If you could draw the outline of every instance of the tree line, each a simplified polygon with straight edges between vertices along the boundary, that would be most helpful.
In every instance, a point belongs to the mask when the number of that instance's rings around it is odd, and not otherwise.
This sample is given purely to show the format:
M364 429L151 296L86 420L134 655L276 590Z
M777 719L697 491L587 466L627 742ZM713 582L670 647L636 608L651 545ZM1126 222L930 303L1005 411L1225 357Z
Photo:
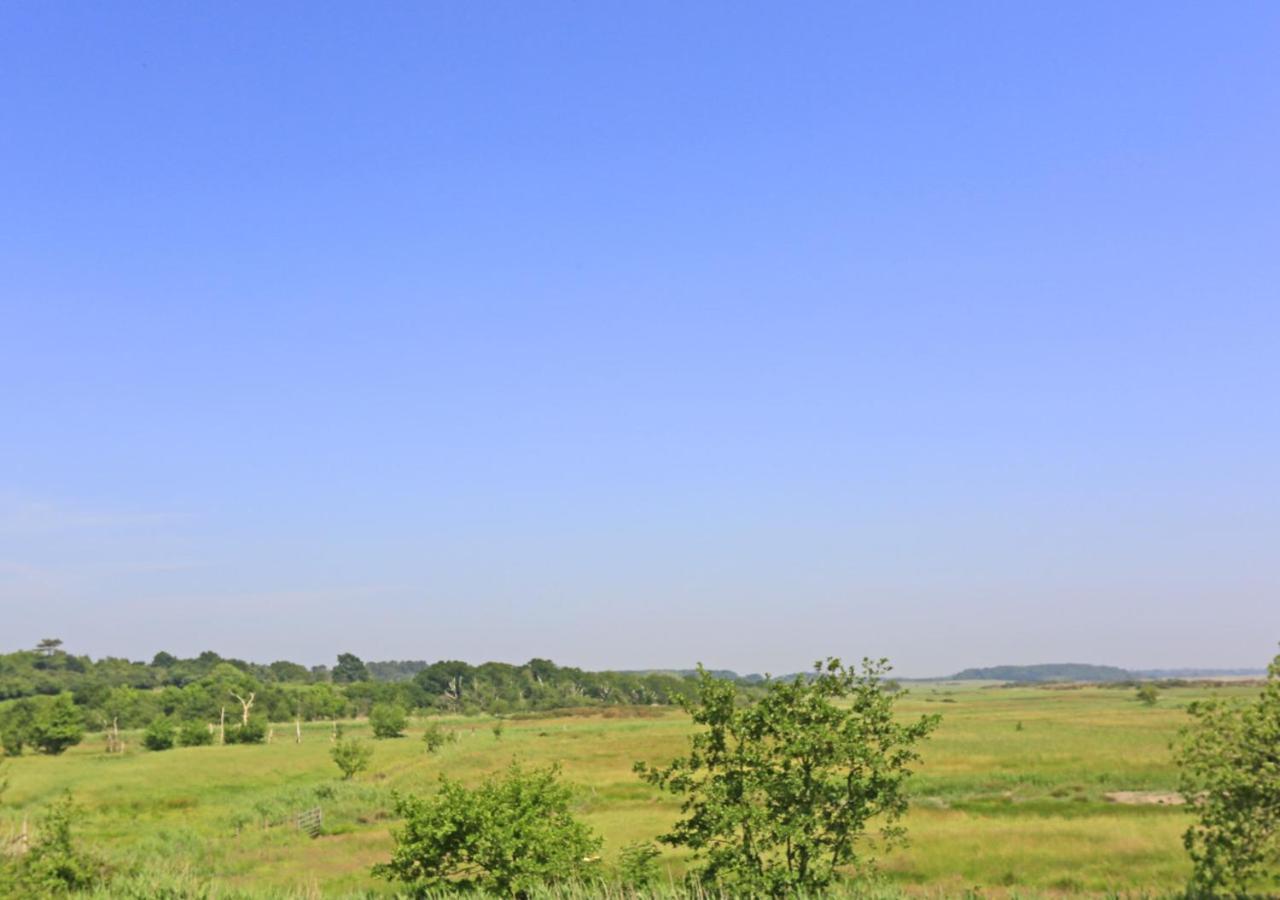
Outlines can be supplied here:
M209 652L185 659L160 651L149 663L111 657L96 660L67 652L56 639L47 639L34 649L0 655L0 743L10 755L29 747L54 754L79 741L84 731L107 731L109 736L122 729L155 728L155 743L258 742L264 739L271 723L329 720L366 716L376 705L393 706L409 711L498 714L610 705L669 705L697 683L692 677L666 673L591 672L535 658L523 664L492 662L475 665L456 660L367 663L351 653L339 654L334 665L309 667L285 660L262 665Z

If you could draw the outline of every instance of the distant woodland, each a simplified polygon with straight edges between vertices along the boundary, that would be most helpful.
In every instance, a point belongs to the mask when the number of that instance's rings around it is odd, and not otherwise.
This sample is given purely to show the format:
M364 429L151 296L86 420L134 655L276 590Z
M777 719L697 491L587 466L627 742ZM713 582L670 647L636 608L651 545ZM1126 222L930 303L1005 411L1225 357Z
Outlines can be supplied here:
M23 724L50 712L56 702L64 718L74 712L86 730L137 728L164 717L178 723L231 723L247 727L260 722L284 722L337 719L366 715L377 704L390 704L408 711L504 714L607 705L666 705L697 688L693 678L675 673L589 672L536 658L520 665L495 662L474 665L455 660L366 662L351 653L340 654L333 666L307 666L284 660L263 664L223 657L210 650L190 659L159 651L148 663L109 656L97 660L65 651L57 639L47 639L34 649L0 655L0 734L22 732Z

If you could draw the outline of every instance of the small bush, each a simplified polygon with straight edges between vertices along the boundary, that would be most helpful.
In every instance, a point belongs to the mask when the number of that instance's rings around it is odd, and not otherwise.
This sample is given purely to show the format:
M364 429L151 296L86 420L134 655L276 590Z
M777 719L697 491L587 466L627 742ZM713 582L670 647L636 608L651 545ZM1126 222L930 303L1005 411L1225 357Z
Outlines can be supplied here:
M600 839L570 813L571 790L559 781L557 767L526 772L514 763L503 776L491 776L473 790L442 776L440 789L433 797L396 796L396 812L406 820L403 828L394 833L396 847L391 862L374 866L374 875L405 883L413 895L424 896L435 890L458 887L506 897L526 896L539 887L581 879L590 873L590 860L599 849Z
M618 879L623 886L630 889L646 889L656 884L661 876L657 864L660 851L650 842L637 842L622 847L618 862Z
M373 753L373 748L358 738L349 738L343 737L336 741L330 751L330 755L343 774L344 780L349 780L369 767Z
M105 881L108 873L103 863L75 846L72 836L72 824L76 808L70 795L65 793L47 812L38 830L38 839L29 852L17 860L8 872L0 873L0 892L15 897L45 897L89 890Z
M436 753L447 743L457 742L457 733L443 728L438 723L432 722L427 727L424 733L423 738L428 753Z
M378 703L373 706L369 714L369 720L374 737L381 739L395 738L402 737L408 724L407 713L403 707L394 703Z
M151 722L146 729L143 736L143 744L146 749L153 751L169 750L174 746L176 734L173 722L168 717L158 717Z
M492 726L492 732L496 740L501 740L505 729L505 723L499 718Z
M252 716L247 722L228 730L227 735L227 743L252 744L260 744L265 741L268 728L266 720Z
M213 744L214 736L207 724L196 720L189 720L181 724L177 731L177 743L182 747L205 746Z

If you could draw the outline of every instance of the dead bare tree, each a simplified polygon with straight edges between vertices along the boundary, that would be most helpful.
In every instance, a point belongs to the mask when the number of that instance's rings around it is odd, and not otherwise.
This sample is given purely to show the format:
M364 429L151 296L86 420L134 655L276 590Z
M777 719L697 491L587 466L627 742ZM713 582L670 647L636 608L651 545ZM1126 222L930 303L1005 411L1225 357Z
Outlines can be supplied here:
M229 689L229 693L239 701L242 707L242 725L247 726L249 722L250 711L255 699L256 693L252 691L248 692L247 699L233 689Z
M118 725L118 717L113 717L110 730L107 731L106 742L106 752L111 753L119 753L123 751L123 744L120 739Z

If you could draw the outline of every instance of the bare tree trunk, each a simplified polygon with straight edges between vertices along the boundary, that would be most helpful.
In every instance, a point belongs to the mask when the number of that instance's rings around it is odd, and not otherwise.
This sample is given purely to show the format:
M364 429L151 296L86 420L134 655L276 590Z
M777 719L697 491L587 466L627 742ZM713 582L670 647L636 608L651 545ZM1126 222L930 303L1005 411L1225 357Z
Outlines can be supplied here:
M250 710L254 702L256 694L249 691L247 699L234 691L229 692L242 704L242 724L248 726Z
M219 735L219 745L225 745L225 706L222 707L220 712Z
M301 729L300 724L300 717L295 719L295 743L299 745L302 741Z

